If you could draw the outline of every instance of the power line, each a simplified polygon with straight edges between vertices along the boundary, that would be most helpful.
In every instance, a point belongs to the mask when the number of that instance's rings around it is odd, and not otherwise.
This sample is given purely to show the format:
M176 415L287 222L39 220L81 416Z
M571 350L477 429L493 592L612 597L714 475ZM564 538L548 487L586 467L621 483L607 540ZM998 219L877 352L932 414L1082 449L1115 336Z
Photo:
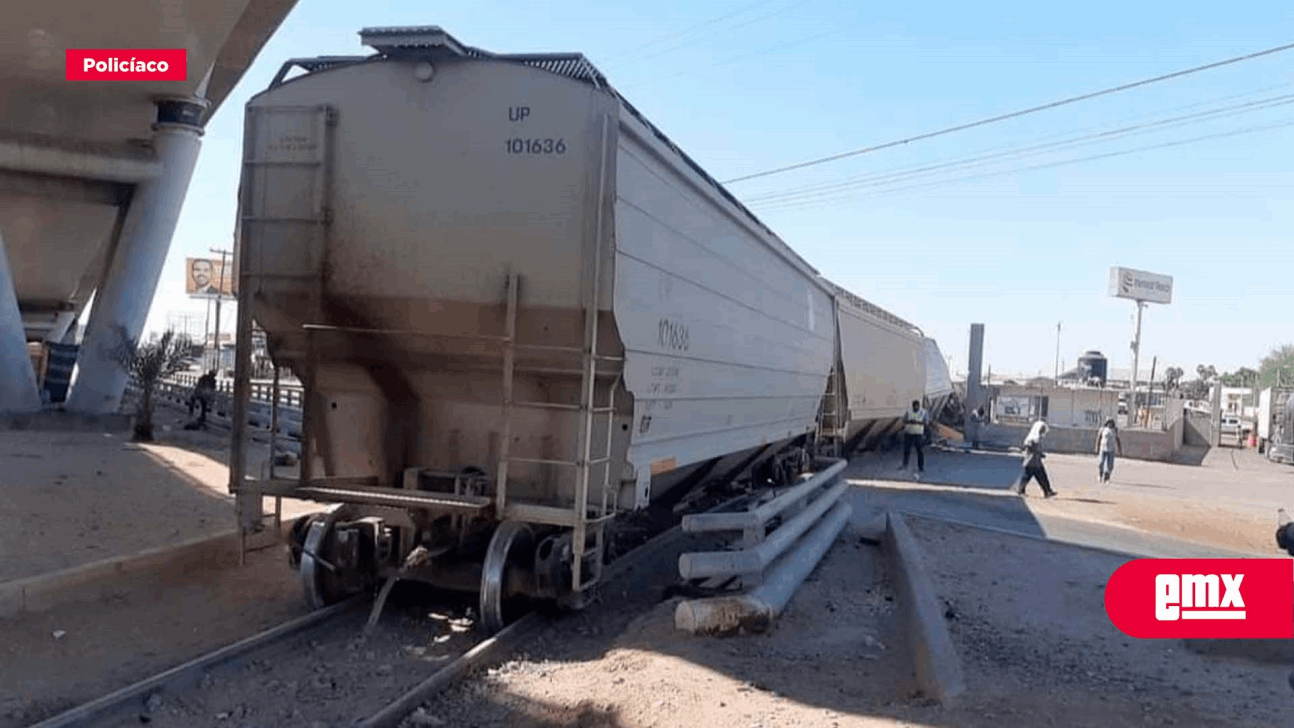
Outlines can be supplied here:
M862 25L863 20L855 23L808 36L804 36L772 47L730 58L726 60L698 67L687 68L665 77L656 80L667 80L681 76L687 75L693 78L704 77L708 70L745 61L754 58L767 58L774 53L781 52L817 40L843 33ZM629 91L642 86L644 81L638 81L618 88L622 91Z
M1294 48L1294 42L1257 52L1122 85L1022 110L911 137L813 160L727 180L722 184L730 184L804 168L935 137L1014 118L1155 83L1273 54Z
M698 68L684 70L667 77L672 78L684 75L690 75L695 77L698 73L758 57L766 59L769 55L769 50L761 50ZM862 21L831 30L779 44L770 50L781 51L848 31L862 25Z
M866 195L850 195L795 202L778 206L773 209L804 209L816 206L873 197L888 193L989 178L1013 174L1052 168L1085 162L1118 157L1141 152L1174 147L1215 139L1230 137L1294 126L1294 121L1251 127L1229 132L1222 132L1191 138L1096 155L1087 156L1030 166L905 186L885 188Z
M725 34L746 26L761 22L794 9L818 1L816 0L801 0L801 1L748 21L715 31L709 37ZM678 51L707 37L703 36L691 39L657 52L639 57L635 60L644 61Z
M972 155L920 163L883 172L866 174L754 195L743 199L752 202L761 202L794 194L847 187L859 181L926 171L932 169L958 166L964 163L1004 156L1052 145L1063 145L1083 139L1112 135L1135 127L1127 127L1111 130L1106 124L1106 131L1096 132L1100 127L1092 127L1038 137L1020 142L990 147ZM1211 99L1133 117L1129 121L1148 119L1222 102L1248 97L1294 86L1294 82L1290 82ZM1157 123L1161 124L1200 115L1217 114L1229 110L1242 108L1251 104L1241 104L1236 106L1222 107L1198 114L1166 119ZM1253 104L1265 104L1289 96L1277 96L1261 99Z
M877 186L898 180L926 176L950 169L972 168L991 164L1002 158L1021 159L1087 145L1104 143L1138 135L1171 129L1294 104L1294 94L1286 94L1228 107L1100 132L1054 142L1016 148L994 153L964 158L950 162L865 175L848 181L816 185L748 198L747 203L756 205L812 198L846 190Z
M658 37L635 49L621 54L615 54L606 59L608 61L619 58L623 58L634 55L661 42L674 39L688 35L699 29L733 18L756 8L771 4L775 0L760 0L762 1L747 4L730 13L708 20L678 32Z

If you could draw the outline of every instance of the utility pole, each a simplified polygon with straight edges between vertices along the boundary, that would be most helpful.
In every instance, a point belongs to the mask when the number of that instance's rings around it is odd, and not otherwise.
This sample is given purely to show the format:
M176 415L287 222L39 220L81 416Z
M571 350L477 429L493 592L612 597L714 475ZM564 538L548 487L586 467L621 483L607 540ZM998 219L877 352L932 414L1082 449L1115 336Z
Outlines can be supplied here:
M211 332L210 326L211 324L211 312L212 308L210 299L207 299L205 305L205 313L203 335L203 344L204 358L206 355L207 347L210 340Z
M1060 338L1062 321L1057 323L1056 350L1056 356L1054 380L1057 384L1059 380L1060 358Z
M210 252L221 255L220 282L218 286L215 301L214 345L215 349L215 368L218 377L221 361L221 343L219 338L221 314L221 304L225 279L226 263L226 256L233 255L231 251L220 249L211 248Z
M1135 336L1131 346L1133 353L1133 366L1131 378L1131 391L1132 402L1135 403L1139 361L1139 351L1141 340L1142 311L1147 303L1142 300L1136 300L1136 309L1137 307Z

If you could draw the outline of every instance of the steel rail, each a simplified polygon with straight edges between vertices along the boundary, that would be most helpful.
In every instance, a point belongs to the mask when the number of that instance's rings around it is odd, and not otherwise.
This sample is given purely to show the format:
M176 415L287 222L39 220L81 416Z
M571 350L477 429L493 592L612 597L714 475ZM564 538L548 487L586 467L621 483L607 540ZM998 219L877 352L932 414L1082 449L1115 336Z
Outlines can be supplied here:
M196 681L201 673L234 659L351 611L367 599L367 595L357 595L337 604L310 613L219 649L35 724L30 728L77 728L103 725L105 721L116 718L135 701L143 701L151 694L173 688L190 680Z
M353 596L339 603L313 612L211 652L35 724L30 728L87 728L125 720L152 694L182 690L198 681L203 673L262 648L352 611L370 599L371 595L366 593ZM396 698L370 717L356 724L368 728L394 728L420 705L448 687L475 667L507 650L513 649L550 621L537 612L530 612L491 637L480 642L417 685ZM679 524L659 533L606 566L604 581L621 577L686 534ZM727 500L705 511L711 513L723 510L749 497L744 494Z

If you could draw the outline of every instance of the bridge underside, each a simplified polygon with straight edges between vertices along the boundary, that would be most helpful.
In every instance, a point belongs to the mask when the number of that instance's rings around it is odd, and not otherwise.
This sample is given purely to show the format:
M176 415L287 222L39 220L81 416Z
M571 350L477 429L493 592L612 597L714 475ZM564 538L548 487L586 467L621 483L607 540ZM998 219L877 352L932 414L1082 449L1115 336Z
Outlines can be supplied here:
M142 331L198 152L203 127L298 0L103 0L96 2L9 0L5 5L6 33L0 35L0 411L30 411L41 406L26 344L33 341L59 342L95 293L79 357L79 371L67 408L97 413L117 410L126 378L111 352L121 333L136 339ZM66 82L63 52L70 48L185 48L189 78L182 82Z

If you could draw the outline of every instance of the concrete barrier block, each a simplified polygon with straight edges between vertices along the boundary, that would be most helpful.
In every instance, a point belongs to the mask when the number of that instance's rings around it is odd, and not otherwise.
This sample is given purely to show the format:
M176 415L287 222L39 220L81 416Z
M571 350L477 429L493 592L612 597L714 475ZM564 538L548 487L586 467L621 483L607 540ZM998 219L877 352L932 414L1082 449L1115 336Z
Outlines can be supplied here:
M934 583L925 566L921 549L902 515L892 511L887 514L885 549L892 560L901 603L905 614L904 623L907 638L913 650L917 679L924 693L945 705L955 702L966 690L961 662L944 619L942 607L935 592Z
M888 514L884 511L875 516L872 520L857 528L860 538L867 543L878 544L884 544L889 526Z
M0 584L0 620L20 613L24 611L24 594L22 586L14 582Z

